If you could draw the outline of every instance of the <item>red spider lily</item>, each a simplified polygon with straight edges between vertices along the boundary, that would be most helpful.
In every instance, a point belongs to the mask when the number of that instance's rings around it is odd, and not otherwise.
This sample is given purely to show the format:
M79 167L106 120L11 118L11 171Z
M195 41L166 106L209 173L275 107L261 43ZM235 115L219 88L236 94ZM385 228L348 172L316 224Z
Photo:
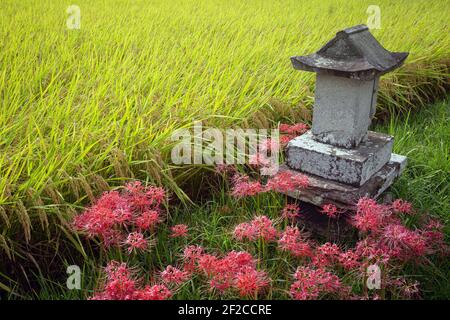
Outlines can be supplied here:
M155 187L143 187L140 182L133 182L126 185L122 193L115 191L105 192L96 203L81 214L75 217L72 223L75 230L85 232L91 237L100 237L103 242L106 246L117 244L117 240L123 238L121 235L123 228L134 227L138 229L147 229L153 227L159 220L158 207L165 197L165 193L163 189Z
M152 205L156 207L160 206L166 199L166 193L164 189L160 187L151 186L147 188L146 187L145 192L146 196L150 199L151 199Z
M408 202L401 199L396 199L392 204L392 209L397 212L408 214L412 213L412 207L411 203Z
M258 216L253 219L251 223L257 228L260 237L266 241L273 241L277 238L278 234L278 233L274 226L273 225L273 221L266 216L262 215L264 216Z
M104 192L100 198L97 201L92 208L100 208L112 210L112 211L120 209L128 209L130 205L129 204L126 198L123 197L119 192L115 191L111 191L107 192Z
M287 204L283 209L281 213L281 215L284 219L289 220L289 221L294 220L300 216L299 211L300 213L300 208L298 205L294 204Z
M289 142L290 141L296 137L295 135L284 135L280 137L280 141L281 147L285 148Z
M425 238L417 231L408 230L405 226L398 224L390 224L385 227L381 238L380 239L380 246L393 257L403 259L408 259L421 256L425 254L428 247Z
M135 225L141 230L151 230L155 228L157 224L159 224L161 221L159 212L155 210L148 210L146 211L145 211L137 217L135 219Z
M162 300L170 298L172 295L171 291L163 285L159 285L147 286L142 289L137 288L137 281L132 278L133 272L129 269L125 263L120 263L116 261L111 261L105 269L107 276L107 280L102 291L94 295L91 299L96 300Z
M309 126L305 124L301 123L296 124L292 125L286 124L280 124L279 131L284 134L280 136L280 142L283 147L287 145L289 141L290 141L296 137L301 135L308 131L309 130Z
M233 186L231 194L235 197L253 196L261 192L263 192L263 188L260 182L258 181L250 181L249 177L244 175L235 175L233 178Z
M297 268L289 294L295 299L316 299L329 294L333 297L370 298L379 297L374 294L359 296L350 294L350 288L344 286L332 270L345 271L345 281L361 281L366 275L366 267L375 263L383 267L383 288L388 296L414 298L419 296L418 283L395 277L406 262L421 263L420 257L440 252L448 255L448 249L442 231L443 227L438 221L431 221L422 229L410 229L403 224L401 213L409 214L413 212L411 205L400 198L389 205L378 204L375 200L364 198L358 202L356 214L353 223L361 232L362 239L354 247L342 252L336 243L314 245L296 226L289 226L279 235L274 222L266 216L256 216L250 221L237 225L234 230L234 237L241 241L252 241L261 240L278 243L278 249L301 259L310 265ZM201 246L188 246L183 251L181 267L168 266L159 273L147 275L151 279L160 279L162 283L146 282L124 263L112 261L105 267L106 277L100 290L91 299L120 300L140 299L145 300L158 300L172 297L172 290L192 277L209 286L214 293L225 293L227 297L257 298L272 282L267 273L259 268L259 262L250 253L243 251L232 251L225 254L208 254ZM165 198L164 190L157 188L148 188L136 181L125 186L124 190L105 193L96 203L74 219L74 228L92 237L98 237L105 247L122 244L131 252L139 253L149 247L148 235L162 222L160 205ZM247 190L240 193L250 195L273 190L288 190L296 183L281 175L270 178L266 187L259 184L256 189L247 176L236 176L237 183L247 183ZM284 219L293 220L298 216L299 207L293 204L284 207L281 214ZM188 236L188 227L182 224L171 227L172 236ZM335 218L340 211L330 203L322 208L323 213ZM268 255L274 254L273 246L269 245Z
M134 299L134 295L136 291L136 281L131 277L132 273L125 263L120 263L116 261L112 261L106 266L105 270L107 275L107 281L105 285L103 290L92 297L91 299L96 300L130 300Z
M312 250L308 242L304 238L301 234L298 227L290 227L289 225L281 235L280 239L278 241L279 248L283 251L288 251L293 255L297 257L312 257Z
M294 191L308 187L309 183L308 179L305 175L298 173L294 173L290 171L283 171L278 173L270 178L269 179L265 187L267 191L273 191L282 193L286 193L292 191Z
M293 298L297 300L306 300L317 299L321 293L337 293L342 287L341 283L338 277L329 272L328 272L321 268L317 269L313 269L309 267L300 267L295 271L294 277L296 280L291 286L290 293Z
M215 289L221 292L229 289L231 290L236 289L241 296L255 295L261 289L269 284L270 280L265 272L255 270L255 260L248 252L242 252L230 251L225 257L221 258L208 254L202 254L198 259L198 268L201 273L210 278L209 282L211 289Z
M126 240L126 234L116 229L108 229L103 232L102 237L102 244L105 248L109 248L114 246L118 246Z
M124 189L128 192L132 194L143 193L145 188L140 181L132 181L125 184Z
M443 225L443 224L436 220L430 219L427 224L426 223L425 230L443 231L442 230L444 226Z
M128 246L128 248L127 249L129 253L133 252L135 250L143 250L147 248L148 246L148 241L145 239L143 234L139 232L133 232L128 235L128 236L124 244Z
M383 220L387 217L387 212L386 207L381 205L377 204L375 200L367 198L363 198L358 201L357 208L357 212L354 218L354 223L355 227L364 232L370 231L379 233L385 221Z
M187 246L184 250L182 256L183 262L183 266L184 270L188 272L192 272L196 269L198 261L203 254L204 250L202 247L194 245L190 245L192 246Z
M249 241L253 241L257 239L258 237L258 231L257 227L250 223L241 223L235 227L233 234L236 239L240 241L248 240Z
M303 134L309 130L309 126L303 123L298 123L293 125L285 124L280 124L279 129L281 133L284 133L294 135L299 135Z
M115 223L121 225L125 225L132 220L132 213L129 207L123 207L125 208L120 208L116 209L113 211Z
M177 285L182 283L186 281L189 277L190 273L186 271L183 271L170 265L168 265L165 270L161 272L161 276L164 282L170 284L175 284Z
M223 262L224 261L219 260L216 256L209 254L204 254L198 258L198 268L201 270L208 276L215 275L213 274L218 273L218 271L221 265L219 264Z
M122 192L115 191L105 192L94 205L87 209L81 214L74 218L72 224L75 230L86 233L90 237L99 237L103 246L107 248L123 243L127 245L130 252L136 249L141 249L147 246L146 241L142 232L153 229L157 224L161 222L159 206L165 198L165 191L161 188L150 186L145 188L140 182L136 181L127 184Z
M109 280L115 279L123 277L127 278L131 276L132 272L128 267L126 263L122 263L115 260L113 260L109 262L105 268L105 272Z
M336 206L332 204L326 204L322 206L322 208L321 212L328 216L330 218L336 218L339 212Z
M340 253L339 257L338 255L338 260L340 264L345 268L343 269L350 270L355 269L360 267L359 256L353 251L355 250L348 250L348 251Z
M134 295L134 300L165 300L169 299L172 295L172 293L165 285L157 284L156 285L150 286L146 286L144 289L136 291Z
M443 255L448 255L450 251L449 248L445 242L445 237L442 231L444 226L440 222L435 220L430 220L421 232L422 236L426 239L426 243L428 244L428 251L431 255L431 253L437 253Z
M290 191L294 191L308 187L309 181L305 175L288 171L282 171L269 178L267 183L264 187L259 181L250 181L249 177L245 175L240 175L238 174L233 177L232 182L233 186L231 194L235 197L253 196L263 192L273 191L276 192L286 193Z
M419 282L417 281L409 281L403 277L396 277L398 278L391 279L387 279L387 286L391 287L395 290L400 290L402 297L403 297L407 299L417 299L419 296Z
M371 264L387 264L391 258L390 253L380 247L375 239L368 237L357 242L355 249L355 253L359 258L362 262L363 260L366 265Z
M245 251L230 251L225 258L229 266L233 269L238 269L246 266L250 266L255 267L256 263L255 259L253 258L251 254Z
M121 279L116 279L108 281L105 286L104 291L96 294L90 299L95 300L134 300L136 291L136 281L128 278L119 278Z
M328 242L316 248L316 253L312 261L313 265L323 268L331 265L336 263L338 260L340 254L340 250L338 246L337 245L333 243Z
M187 237L188 235L188 226L184 224L177 224L179 225L172 226L171 229L172 233L170 236L174 238L177 237Z
M146 187L142 186L141 182L137 181L129 183L125 186L125 191L124 195L129 203L133 208L135 210L139 211L143 211L150 208L158 207L166 198L166 194L164 189L159 187L151 186Z
M242 242L244 240L253 241L260 238L266 241L274 241L277 237L278 233L273 224L272 220L265 216L257 216L251 221L247 223L243 223L236 226L234 230L234 237Z
M280 145L278 141L274 139L268 138L267 138L259 144L259 153L268 154L272 153L273 152L279 151L280 147Z
M110 232L116 223L116 216L111 208L106 208L96 205L87 210L82 214L75 217L73 221L74 230L86 232L89 237L99 236L103 238L106 233Z
M240 296L243 297L247 297L249 296L254 297L260 290L269 285L270 279L266 272L257 270L252 267L246 266L238 271L235 278L234 284L237 289Z

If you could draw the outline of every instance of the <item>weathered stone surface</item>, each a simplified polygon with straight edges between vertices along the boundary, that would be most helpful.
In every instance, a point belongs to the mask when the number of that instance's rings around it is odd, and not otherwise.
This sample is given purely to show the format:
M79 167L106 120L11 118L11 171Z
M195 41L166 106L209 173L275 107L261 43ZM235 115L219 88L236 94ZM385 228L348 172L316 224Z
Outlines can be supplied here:
M369 132L366 140L354 149L339 148L331 145L319 142L314 140L310 131L290 141L286 149L286 162L289 167L307 173L319 176L323 178L356 186L361 186L367 181L390 160L393 142L393 137L384 134L373 132Z
M348 148L355 148L366 137L367 131L371 122L371 118L376 104L376 98L378 82L378 77L369 81L365 81L343 78L319 73L317 76L315 92L315 101L313 114L312 131L316 140L333 145Z
M290 197L313 204L320 207L324 204L331 203L341 208L348 209L353 209L359 199L363 197L377 198L393 183L394 179L400 175L405 167L407 161L406 157L396 154L392 154L390 161L386 164L369 179L366 183L361 186L357 187L322 178L314 175L307 174L310 186L306 189L287 193ZM288 170L295 174L300 172L292 169L285 165L280 166L280 172Z
M335 37L331 40L317 52L310 55L291 57L292 65L296 69L362 80L371 80L378 76L395 69L402 65L409 53L403 52L390 52L383 48L379 42L372 35L366 25L358 25L338 32Z

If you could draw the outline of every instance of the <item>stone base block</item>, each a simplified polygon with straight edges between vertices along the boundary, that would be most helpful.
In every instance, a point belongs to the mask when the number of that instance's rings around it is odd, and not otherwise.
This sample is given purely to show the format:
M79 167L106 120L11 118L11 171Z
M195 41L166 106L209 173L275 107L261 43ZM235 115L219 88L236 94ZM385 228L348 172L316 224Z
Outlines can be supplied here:
M308 176L310 185L307 189L287 193L290 197L313 204L320 207L324 204L331 203L341 208L348 209L353 209L360 198L364 197L377 198L393 183L394 179L400 175L406 166L407 158L396 154L392 154L389 162L386 164L365 183L361 186L356 187L309 174L305 174ZM285 165L280 166L280 172L288 170L294 173L301 173L292 169Z
M364 184L390 160L393 143L393 137L383 134L369 131L366 140L359 144L358 148L350 149L330 145L314 140L311 130L289 142L286 151L287 165L292 169L299 170L305 173L312 174L326 179L344 183L358 187Z

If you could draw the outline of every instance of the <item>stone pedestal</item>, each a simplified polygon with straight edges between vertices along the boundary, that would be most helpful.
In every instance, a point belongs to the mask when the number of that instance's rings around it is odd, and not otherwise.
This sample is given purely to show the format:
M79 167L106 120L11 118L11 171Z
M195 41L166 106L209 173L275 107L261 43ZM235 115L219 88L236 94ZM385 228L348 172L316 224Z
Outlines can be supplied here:
M361 186L366 182L390 160L393 143L393 139L391 136L374 132L368 132L366 140L354 148L349 149L328 144L316 141L311 131L292 140L288 143L286 151L287 164L290 168L302 171L327 179L348 184L356 187Z
M319 206L330 203L335 205L340 208L353 210L359 199L363 197L367 197L376 199L393 183L394 179L402 173L406 165L407 161L406 157L391 153L389 161L368 180L362 186L354 186L340 182L335 181L315 175L306 173L290 168L286 165L280 166L280 172L285 171L289 171L294 174L302 174L307 176L309 180L309 187L305 189L293 191L288 193L290 197Z
M290 141L286 150L286 165L280 169L309 176L310 186L304 190L292 191L289 196L319 206L330 203L342 208L353 209L359 199L363 197L376 198L391 185L393 181L402 171L406 164L406 158L392 153L393 137L384 134L368 131L376 106L379 79L384 74L401 66L409 54L405 52L391 52L382 47L365 25L358 25L339 32L318 51L310 55L290 57L295 69L317 73L312 127L309 132Z

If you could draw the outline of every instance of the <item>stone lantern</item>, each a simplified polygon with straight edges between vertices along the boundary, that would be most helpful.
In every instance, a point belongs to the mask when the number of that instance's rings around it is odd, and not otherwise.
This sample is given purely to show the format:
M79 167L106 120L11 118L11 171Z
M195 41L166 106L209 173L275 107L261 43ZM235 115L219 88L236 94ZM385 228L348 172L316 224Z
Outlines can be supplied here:
M395 178L401 173L406 164L406 158L392 153L393 137L380 133L368 131L376 106L378 84L380 76L401 66L409 54L404 52L390 52L383 48L363 24L338 32L335 38L330 41L317 52L311 55L291 57L294 69L317 72L312 126L311 130L289 142L286 151L286 164L280 169L306 174L310 181L310 188L289 193L293 197L317 205L332 203L340 207L352 207L358 199L365 196L375 198L390 186Z

